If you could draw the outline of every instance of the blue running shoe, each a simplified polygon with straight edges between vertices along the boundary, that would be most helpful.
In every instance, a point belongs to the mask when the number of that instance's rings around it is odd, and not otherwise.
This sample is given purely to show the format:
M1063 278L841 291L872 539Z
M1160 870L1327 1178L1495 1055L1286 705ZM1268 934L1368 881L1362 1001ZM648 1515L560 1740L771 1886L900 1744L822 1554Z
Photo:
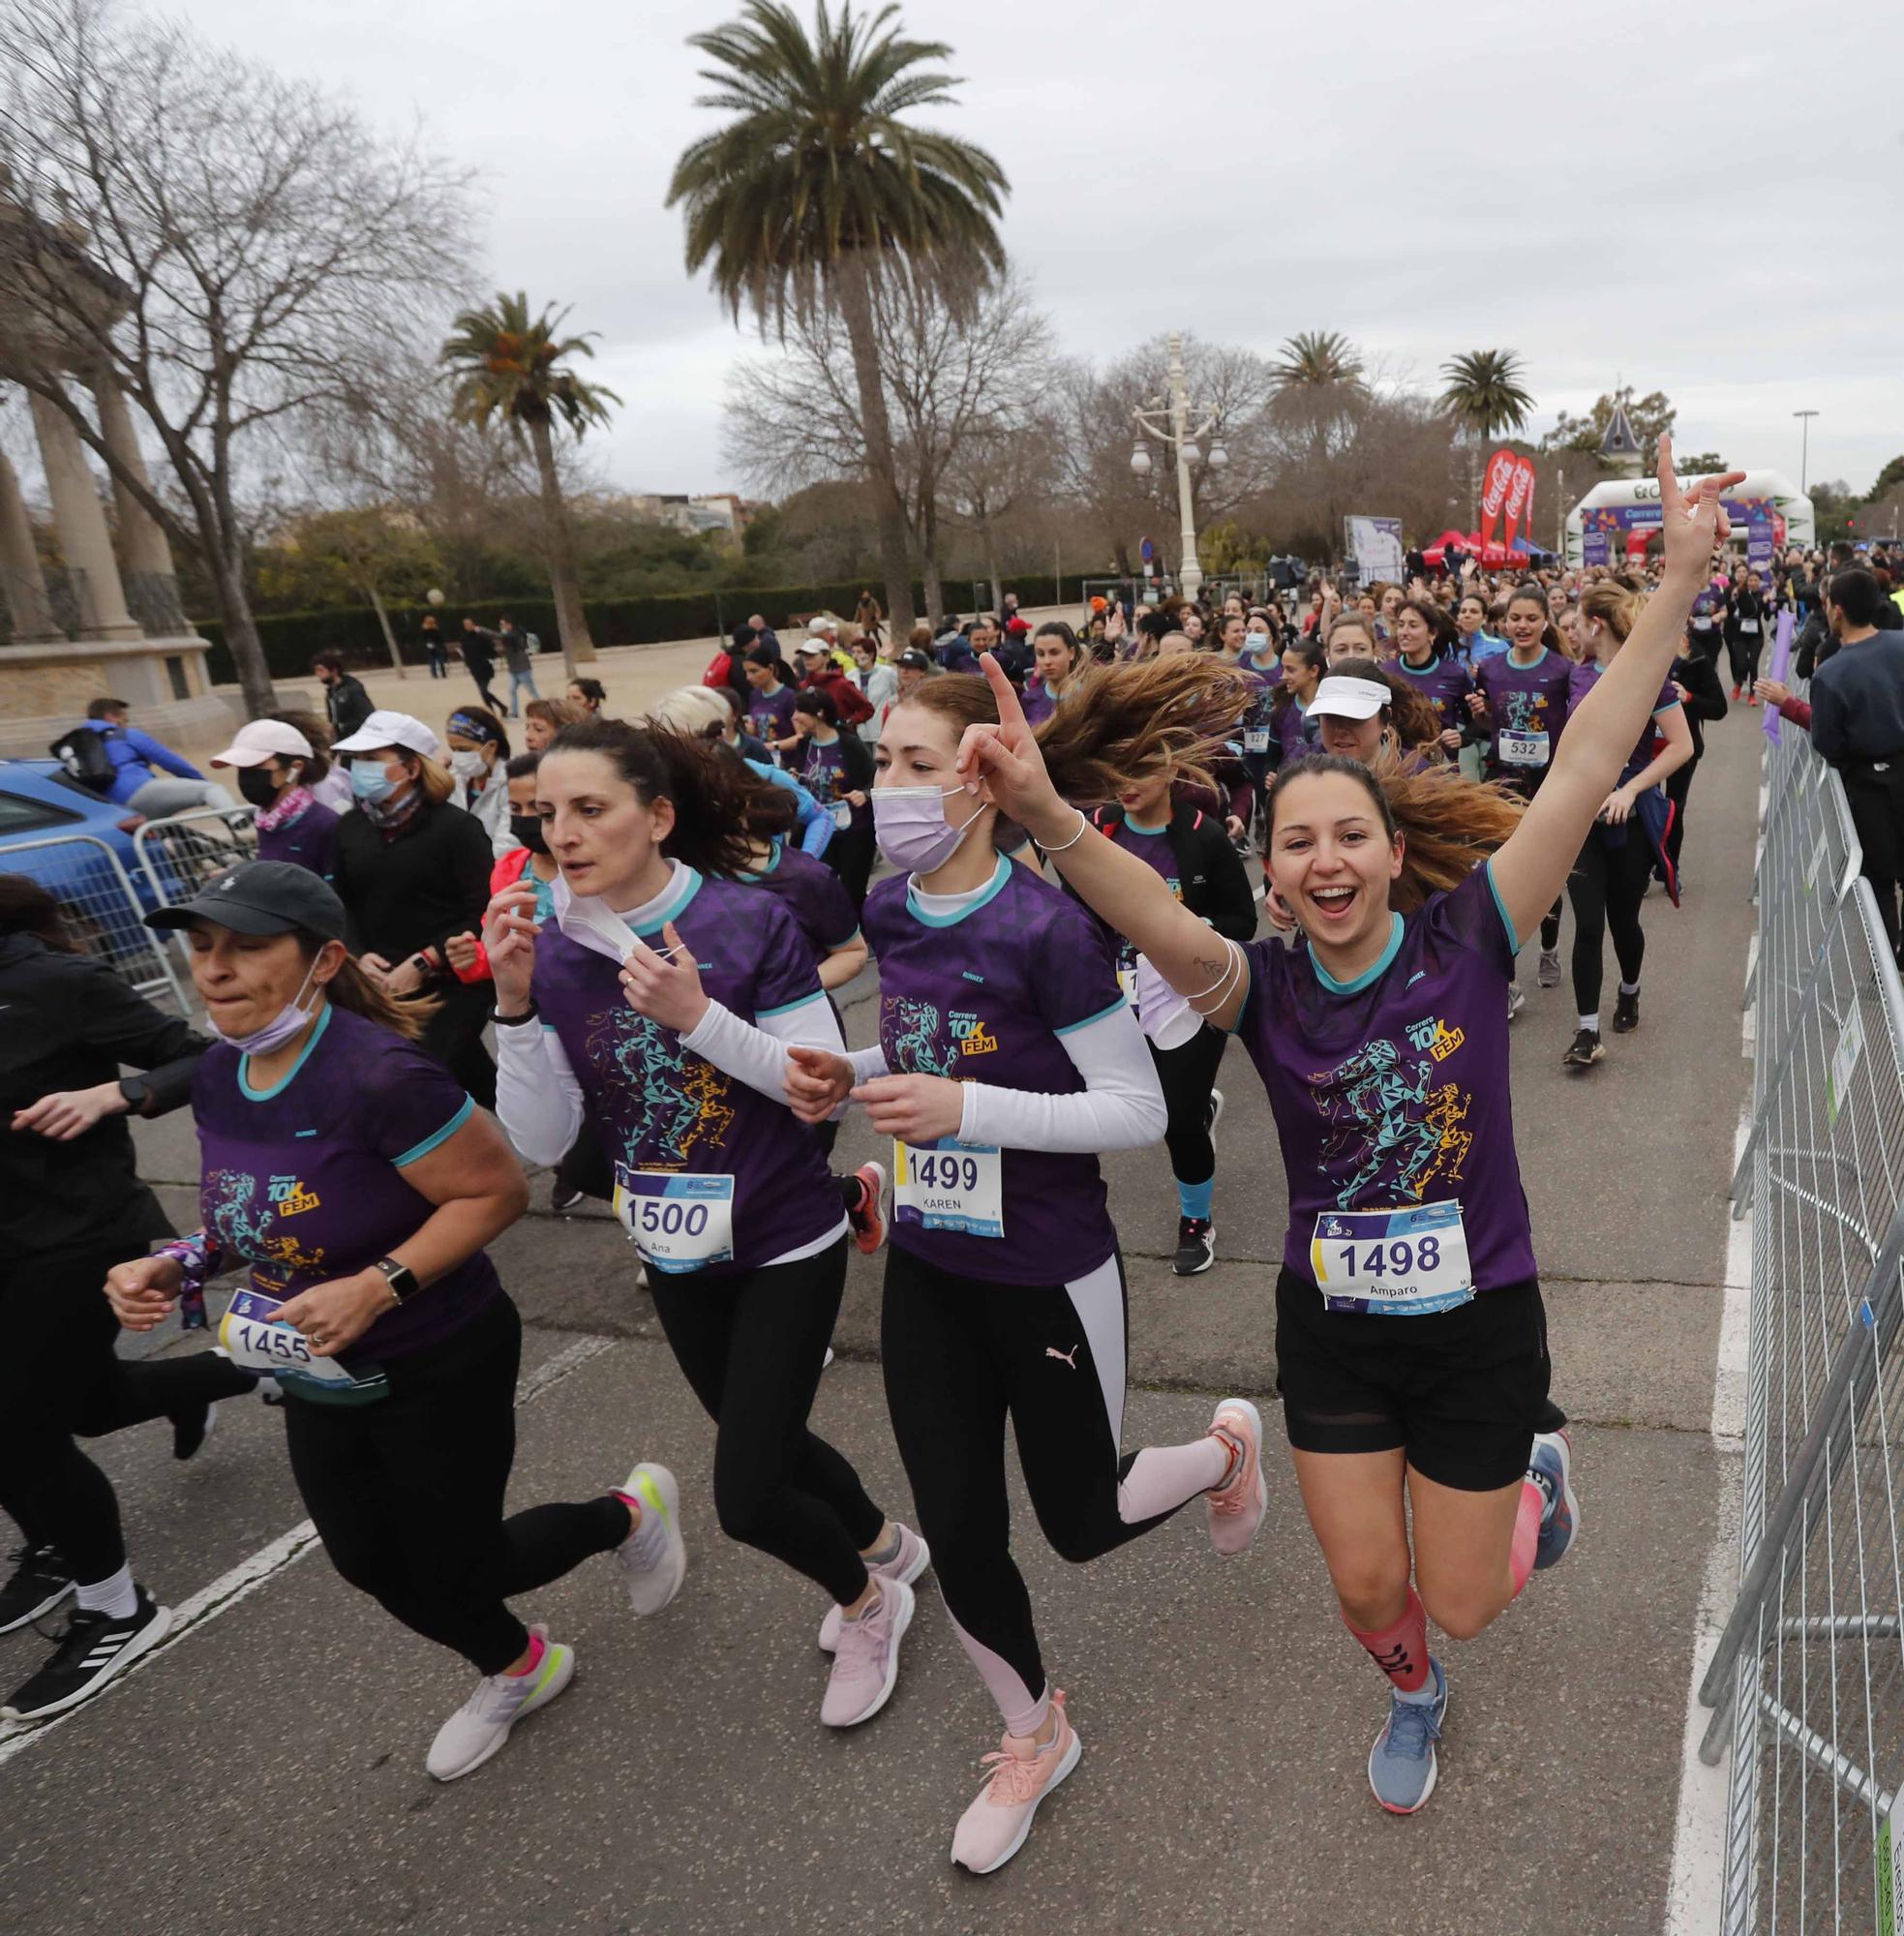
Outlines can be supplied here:
M1433 1701L1411 1700L1395 1691L1389 1717L1372 1748L1368 1765L1370 1785L1377 1800L1386 1811L1406 1816L1420 1810L1433 1793L1436 1778L1436 1746L1447 1709L1448 1693L1445 1676L1438 1660L1431 1656L1430 1667L1436 1692Z
M1565 1557L1577 1539L1581 1525L1578 1501L1571 1485L1571 1445L1566 1432L1536 1435L1527 1477L1547 1496L1534 1560L1535 1571L1550 1568Z

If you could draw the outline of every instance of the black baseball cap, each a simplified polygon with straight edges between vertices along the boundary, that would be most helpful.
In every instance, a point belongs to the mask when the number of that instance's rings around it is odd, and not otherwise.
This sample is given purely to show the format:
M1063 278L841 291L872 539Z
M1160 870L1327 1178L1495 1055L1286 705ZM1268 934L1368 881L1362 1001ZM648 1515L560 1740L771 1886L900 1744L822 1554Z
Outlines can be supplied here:
M915 648L908 648L899 654L896 662L899 667L911 670L922 671L930 670L932 662L924 652Z
M161 930L186 928L200 918L244 934L266 936L301 929L325 940L344 938L347 913L337 893L313 871L292 862L249 860L217 874L185 902L154 911L143 919L146 926Z

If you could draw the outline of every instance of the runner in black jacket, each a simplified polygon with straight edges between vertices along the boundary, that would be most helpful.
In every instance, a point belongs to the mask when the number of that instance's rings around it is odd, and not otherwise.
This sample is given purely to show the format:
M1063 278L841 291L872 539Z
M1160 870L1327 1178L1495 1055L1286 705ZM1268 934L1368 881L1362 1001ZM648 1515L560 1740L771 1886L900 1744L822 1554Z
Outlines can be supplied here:
M1684 890L1684 875L1680 861L1690 785L1704 751L1704 722L1721 720L1727 715L1728 702L1714 664L1702 653L1683 650L1674 661L1671 677L1679 694L1693 743L1693 758L1668 776L1664 789L1676 811L1666 841L1667 851Z
M1166 1103L1165 1141L1178 1190L1181 1220L1172 1268L1179 1277L1199 1274L1214 1264L1214 1133L1224 1107L1223 1093L1214 1086L1227 1036L1204 1023L1157 981L1123 937L1112 935L1121 984L1139 1013ZM1256 905L1247 873L1222 820L1173 797L1167 778L1126 787L1115 805L1098 809L1092 822L1105 837L1138 855L1169 883L1177 897L1225 938L1243 943L1255 936Z
M75 951L53 896L22 875L0 873L0 1505L19 1529L9 1577L0 1586L0 1633L22 1626L76 1591L77 1606L50 1659L5 1702L8 1714L41 1715L77 1704L164 1635L169 1618L132 1579L112 1485L74 1440L169 1416L176 1457L189 1458L203 1440L213 1403L256 1389L254 1377L205 1351L139 1364L116 1357L117 1326L102 1290L108 1268L174 1232L151 1190L138 1180L126 1114L156 1115L185 1104L206 1038L136 996L105 960ZM148 1073L121 1080L122 1064Z

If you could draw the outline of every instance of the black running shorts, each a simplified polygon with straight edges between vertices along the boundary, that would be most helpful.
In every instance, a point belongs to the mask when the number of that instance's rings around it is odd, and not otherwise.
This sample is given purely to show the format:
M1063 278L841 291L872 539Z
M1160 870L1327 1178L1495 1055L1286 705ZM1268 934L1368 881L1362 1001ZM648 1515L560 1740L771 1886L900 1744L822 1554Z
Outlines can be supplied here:
M1496 1491L1525 1476L1535 1432L1557 1430L1566 1418L1549 1400L1550 1367L1543 1303L1536 1280L1484 1292L1453 1310L1409 1317L1328 1311L1315 1284L1284 1267L1276 1286L1278 1383L1290 1444L1306 1453L1340 1454L1405 1449L1409 1466L1436 1483L1461 1491Z

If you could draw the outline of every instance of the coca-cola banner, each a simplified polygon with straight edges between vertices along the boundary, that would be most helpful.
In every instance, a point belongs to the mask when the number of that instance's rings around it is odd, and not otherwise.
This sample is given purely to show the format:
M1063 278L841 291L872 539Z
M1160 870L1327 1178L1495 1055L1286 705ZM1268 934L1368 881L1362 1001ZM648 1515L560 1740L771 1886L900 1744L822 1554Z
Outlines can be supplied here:
M1495 541L1495 534L1514 475L1516 460L1511 450L1499 449L1491 456L1484 471L1479 526L1483 549Z
M1511 555L1515 549L1516 533L1521 528L1526 509L1531 476L1531 464L1517 456L1510 458L1511 471L1505 505L1505 519L1504 547Z
M1532 459L1524 456L1517 459L1519 480L1525 487L1520 509L1525 545L1531 550L1533 526L1533 507L1536 480L1536 470Z

